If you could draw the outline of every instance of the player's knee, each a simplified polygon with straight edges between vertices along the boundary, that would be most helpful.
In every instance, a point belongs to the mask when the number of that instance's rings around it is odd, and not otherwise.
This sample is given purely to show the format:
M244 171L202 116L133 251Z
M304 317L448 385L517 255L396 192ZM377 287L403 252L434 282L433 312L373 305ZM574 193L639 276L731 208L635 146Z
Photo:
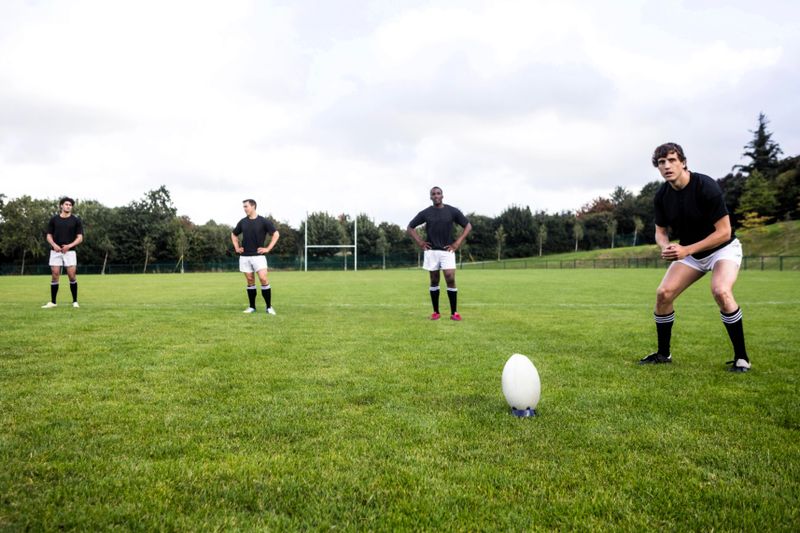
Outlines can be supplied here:
M717 302L722 303L732 300L733 296L731 288L727 286L712 286L711 290L714 298Z
M674 301L675 295L675 291L669 287L659 286L656 293L657 302L661 304L666 303L670 303Z

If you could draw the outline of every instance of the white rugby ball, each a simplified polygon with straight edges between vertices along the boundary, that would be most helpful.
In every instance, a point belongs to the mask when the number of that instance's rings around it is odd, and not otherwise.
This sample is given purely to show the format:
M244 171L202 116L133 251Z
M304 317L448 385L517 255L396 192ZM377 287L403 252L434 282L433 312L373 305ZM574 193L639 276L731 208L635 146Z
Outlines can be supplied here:
M513 354L505 364L502 374L502 389L506 400L510 407L517 410L535 409L540 399L541 387L540 379L537 369L526 355L518 354Z

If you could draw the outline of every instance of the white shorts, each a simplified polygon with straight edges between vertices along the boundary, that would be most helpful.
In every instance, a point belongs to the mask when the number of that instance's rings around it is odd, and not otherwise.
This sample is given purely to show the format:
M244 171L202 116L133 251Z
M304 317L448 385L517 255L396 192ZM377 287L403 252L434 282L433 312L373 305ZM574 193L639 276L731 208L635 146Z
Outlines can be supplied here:
M455 253L442 250L424 250L424 257L423 268L429 271L450 270L454 270L456 267Z
M258 272L262 270L267 270L268 266L266 257L262 255L257 255L255 256L240 256L239 266L240 272L247 273Z
M683 259L676 262L682 263L694 269L705 273L712 271L717 261L724 260L728 260L736 263L737 267L741 266L742 256L742 248L739 239L734 239L731 243L708 256L701 259L697 259L690 255Z
M73 267L77 266L77 259L76 252L71 250L65 253L57 252L51 249L50 253L49 266L54 266Z

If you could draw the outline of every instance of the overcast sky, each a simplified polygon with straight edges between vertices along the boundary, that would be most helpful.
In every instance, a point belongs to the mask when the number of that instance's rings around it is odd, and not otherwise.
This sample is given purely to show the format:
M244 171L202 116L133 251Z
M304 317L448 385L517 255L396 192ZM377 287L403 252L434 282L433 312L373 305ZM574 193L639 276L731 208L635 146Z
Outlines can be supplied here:
M737 163L762 110L786 155L800 154L800 2L761 0L521 1L195 0L1 0L0 5L0 193L50 198L66 195L119 207L142 197L146 191L166 185L179 212L199 224L211 219L233 225L242 216L241 199L254 197L261 212L298 226L306 212L362 213L403 226L428 203L428 188L442 186L446 204L493 217L512 203L550 212L573 210L620 185L636 193L645 183L660 178L649 162L653 147L668 140L683 144L692 169L721 178Z

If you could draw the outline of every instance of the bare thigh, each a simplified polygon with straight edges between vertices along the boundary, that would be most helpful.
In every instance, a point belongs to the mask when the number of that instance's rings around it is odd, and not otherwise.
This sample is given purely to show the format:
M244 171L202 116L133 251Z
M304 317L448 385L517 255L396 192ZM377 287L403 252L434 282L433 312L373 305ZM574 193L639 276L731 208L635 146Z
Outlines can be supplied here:
M738 305L733 296L733 287L738 277L739 267L735 262L727 260L721 260L715 263L712 273L711 286L712 294L719 307L722 312L729 313L736 311Z
M662 315L671 313L674 309L673 304L676 298L687 288L702 277L704 273L678 262L674 262L670 266L664 276L657 290L657 297L655 309L656 314Z

